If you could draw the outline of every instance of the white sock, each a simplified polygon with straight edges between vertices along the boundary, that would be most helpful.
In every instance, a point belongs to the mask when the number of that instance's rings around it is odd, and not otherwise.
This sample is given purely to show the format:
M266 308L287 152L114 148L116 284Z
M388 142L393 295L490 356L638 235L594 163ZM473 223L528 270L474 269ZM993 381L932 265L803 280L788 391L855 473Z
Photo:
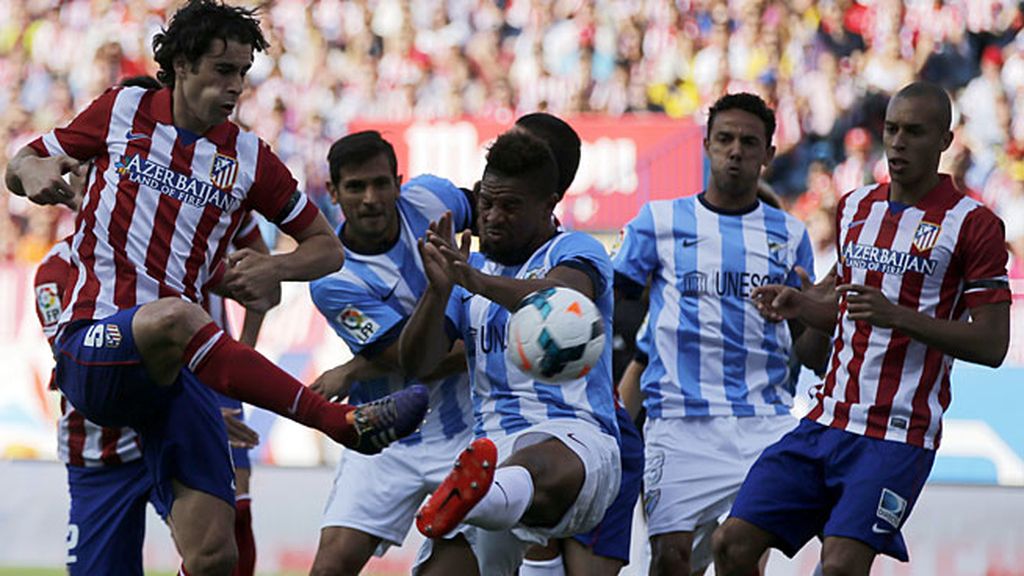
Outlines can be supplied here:
M520 465L497 468L493 482L485 497L467 514L464 522L489 530L506 530L516 525L527 509L532 501L534 490L532 478L528 470Z
M560 555L548 560L535 560L525 559L519 569L519 576L566 576L562 556Z

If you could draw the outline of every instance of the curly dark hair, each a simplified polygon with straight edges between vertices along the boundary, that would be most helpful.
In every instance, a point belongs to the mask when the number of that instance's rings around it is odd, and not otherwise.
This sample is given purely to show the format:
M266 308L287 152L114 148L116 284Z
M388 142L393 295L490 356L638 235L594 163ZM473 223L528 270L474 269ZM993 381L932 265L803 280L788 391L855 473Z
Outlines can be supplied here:
M766 142L766 146L771 146L772 140L776 127L776 121L774 111L768 107L764 100L754 94L742 92L740 93L728 94L718 99L710 109L707 125L707 133L710 137L716 114L727 110L738 109L757 116L764 123Z
M543 112L536 112L520 117L515 124L529 131L543 140L548 144L555 158L559 172L559 193L562 197L573 181L579 166L581 154L581 141L579 135L569 124L557 117Z
M164 86L173 87L175 82L174 59L183 55L187 62L194 64L209 50L213 40L232 40L252 46L255 51L265 51L270 45L261 31L256 9L231 6L215 0L191 0L172 16L168 26L153 37L154 60L161 66L156 76Z
M548 145L542 140L529 131L521 129L514 129L501 134L488 150L486 167L484 171L485 176L490 174L514 178L523 178L529 180L538 195L559 194L559 171L557 162Z

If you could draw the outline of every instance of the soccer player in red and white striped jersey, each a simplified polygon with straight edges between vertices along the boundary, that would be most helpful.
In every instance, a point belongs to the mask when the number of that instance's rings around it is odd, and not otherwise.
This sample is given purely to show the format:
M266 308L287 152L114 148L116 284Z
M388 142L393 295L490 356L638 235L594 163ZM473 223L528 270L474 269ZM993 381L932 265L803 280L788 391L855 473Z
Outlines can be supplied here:
M767 449L749 473L728 520L715 535L716 573L748 575L763 550L775 546L791 556L814 535L823 535L822 566L825 573L867 574L877 553L908 561L901 531L928 476L941 436L941 417L951 399L949 375L954 358L992 366L1001 365L1009 344L1009 298L1003 222L985 207L957 191L950 178L937 172L940 155L952 143L950 98L940 87L921 82L906 86L889 101L882 136L892 183L859 188L841 199L837 215L837 287L833 290L816 288L803 292L774 285L754 291L765 313L797 319L833 335L834 344L828 375L816 393L817 403L798 428Z
M158 498L170 512L172 530L187 571L199 574L230 574L237 557L233 535L235 497L224 423L212 400L212 389L319 429L340 443L371 453L415 429L426 409L426 390L413 388L361 408L327 402L250 348L226 336L201 307L203 289L213 288L258 311L277 304L280 280L309 280L338 269L344 261L340 243L321 214L296 187L296 182L266 144L229 121L255 52L268 47L253 11L210 0L191 0L175 13L167 28L154 37L154 52L164 89L120 88L108 90L64 128L56 129L20 150L8 165L5 181L9 190L39 204L76 204L75 192L61 175L93 162L72 243L73 288L58 328L56 383L69 401L93 422L108 426L130 425L143 435L144 455ZM223 275L217 273L229 242L246 210L258 211L298 241L292 253L268 256L245 250L232 254Z

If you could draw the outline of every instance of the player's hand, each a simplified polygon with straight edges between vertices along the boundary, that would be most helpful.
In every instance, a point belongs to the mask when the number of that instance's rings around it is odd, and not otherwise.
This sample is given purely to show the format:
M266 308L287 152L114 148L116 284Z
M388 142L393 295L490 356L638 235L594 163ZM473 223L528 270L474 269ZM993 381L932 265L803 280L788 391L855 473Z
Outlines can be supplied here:
M836 290L841 298L845 298L848 319L859 321L864 321L881 328L894 328L899 315L903 308L893 303L877 288L859 284L846 284L837 286Z
M13 179L9 173L7 180L9 188L16 194L25 196L34 203L42 205L64 204L73 210L78 210L80 195L74 185L65 180L63 175L69 173L79 177L86 171L81 162L68 156L58 156L46 157L26 156L18 162ZM8 170L15 170L14 166L9 166Z
M241 414L241 409L221 408L222 415L226 425L229 445L236 448L241 448L250 449L256 447L260 441L258 433L251 429L241 420L237 416Z
M350 389L352 384L348 364L343 364L322 373L310 386L310 389L330 401L343 399L349 395Z
M451 246L451 213L445 213L439 220L431 223L423 238L419 240L418 244L426 275L430 284L430 289L435 290L446 299L450 293L455 282L454 275L448 260L443 253L443 248Z
M245 248L229 254L227 258L228 265L221 284L233 298L247 308L257 312L266 312L278 304L281 297L280 279L277 274L278 270L272 256Z
M434 245L445 260L445 264L449 276L454 282L474 293L479 292L481 279L479 271L473 268L468 261L472 239L471 231L463 231L459 239L460 244L456 245L452 235L451 212L446 212L438 222L436 228L432 227L427 234L427 241Z
M792 319L797 317L805 296L801 291L789 286L778 284L771 284L755 288L751 293L751 298L756 308L765 320L771 322L778 322L785 319Z

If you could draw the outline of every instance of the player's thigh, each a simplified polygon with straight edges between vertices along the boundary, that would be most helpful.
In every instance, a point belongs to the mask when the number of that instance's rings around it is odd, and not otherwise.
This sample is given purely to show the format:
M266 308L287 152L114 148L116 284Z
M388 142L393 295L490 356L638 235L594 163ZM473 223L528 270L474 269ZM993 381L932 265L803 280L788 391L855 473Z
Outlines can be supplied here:
M213 321L199 305L177 298L167 297L142 305L134 316L132 324L132 331L138 350L151 377L158 385L165 386L171 385L183 367L183 357L187 346L195 334L204 326Z
M616 557L609 557L597 554L593 549L588 548L581 543L573 539L566 539L563 546L563 563L565 568L566 576L616 576L628 562Z
M909 556L901 531L922 491L933 464L935 452L907 444L870 438L837 430L831 430L830 434L836 442L835 456L828 462L827 481L839 495L823 530L823 535L857 540L870 546L875 552L889 555L901 561L907 561Z
M534 482L534 492L533 501L522 518L523 524L541 526L552 526L560 520L576 499L585 481L586 470L582 461L571 449L556 438L548 438L540 442L517 450L498 467L521 466L529 471Z
M222 502L233 512L236 500L233 469L230 456L225 425L212 391L200 383L190 371L183 370L180 377L170 389L173 393L161 412L143 427L138 429L143 445L143 456L153 484L152 500L158 512L165 517L172 511L176 498L174 481Z
M339 576L358 573L374 553L381 542L381 538L352 528L339 526L332 526L321 529L319 543L310 576L326 575Z
M417 509L430 491L423 473L435 467L431 462L430 446L419 444L411 446L398 443L391 446L378 455L368 456L348 450L343 453L324 510L321 528L340 527L350 528L380 538L380 548L374 551L381 556L390 545L401 545L409 531ZM449 470L452 458L445 457Z
M875 550L866 543L850 538L832 536L824 539L821 554L821 565L824 575L839 574L853 576L868 576L876 554Z
M120 465L96 468L68 467L68 477L70 501L66 564L70 575L112 574L143 575L142 551L145 528L145 507L150 488L148 473L140 460Z
M830 428L804 420L794 430L766 449L750 469L737 495L730 512L730 519L740 519L750 525L773 535L777 538L771 545L791 557L808 541L821 532L829 516L833 495L825 480L825 468L830 449L822 443ZM722 539L722 535L734 535L737 523L727 521L715 536L716 543L737 544L730 538Z
M677 532L692 532L700 525L714 521L728 510L754 459L738 452L735 436L742 433L746 423L740 419L728 417L649 419L645 425L645 441L644 500L649 536Z
M151 379L136 344L131 327L138 308L130 308L96 321L76 323L69 326L57 343L56 383L71 404L93 422L110 427L134 426L147 421L159 412L169 393Z

